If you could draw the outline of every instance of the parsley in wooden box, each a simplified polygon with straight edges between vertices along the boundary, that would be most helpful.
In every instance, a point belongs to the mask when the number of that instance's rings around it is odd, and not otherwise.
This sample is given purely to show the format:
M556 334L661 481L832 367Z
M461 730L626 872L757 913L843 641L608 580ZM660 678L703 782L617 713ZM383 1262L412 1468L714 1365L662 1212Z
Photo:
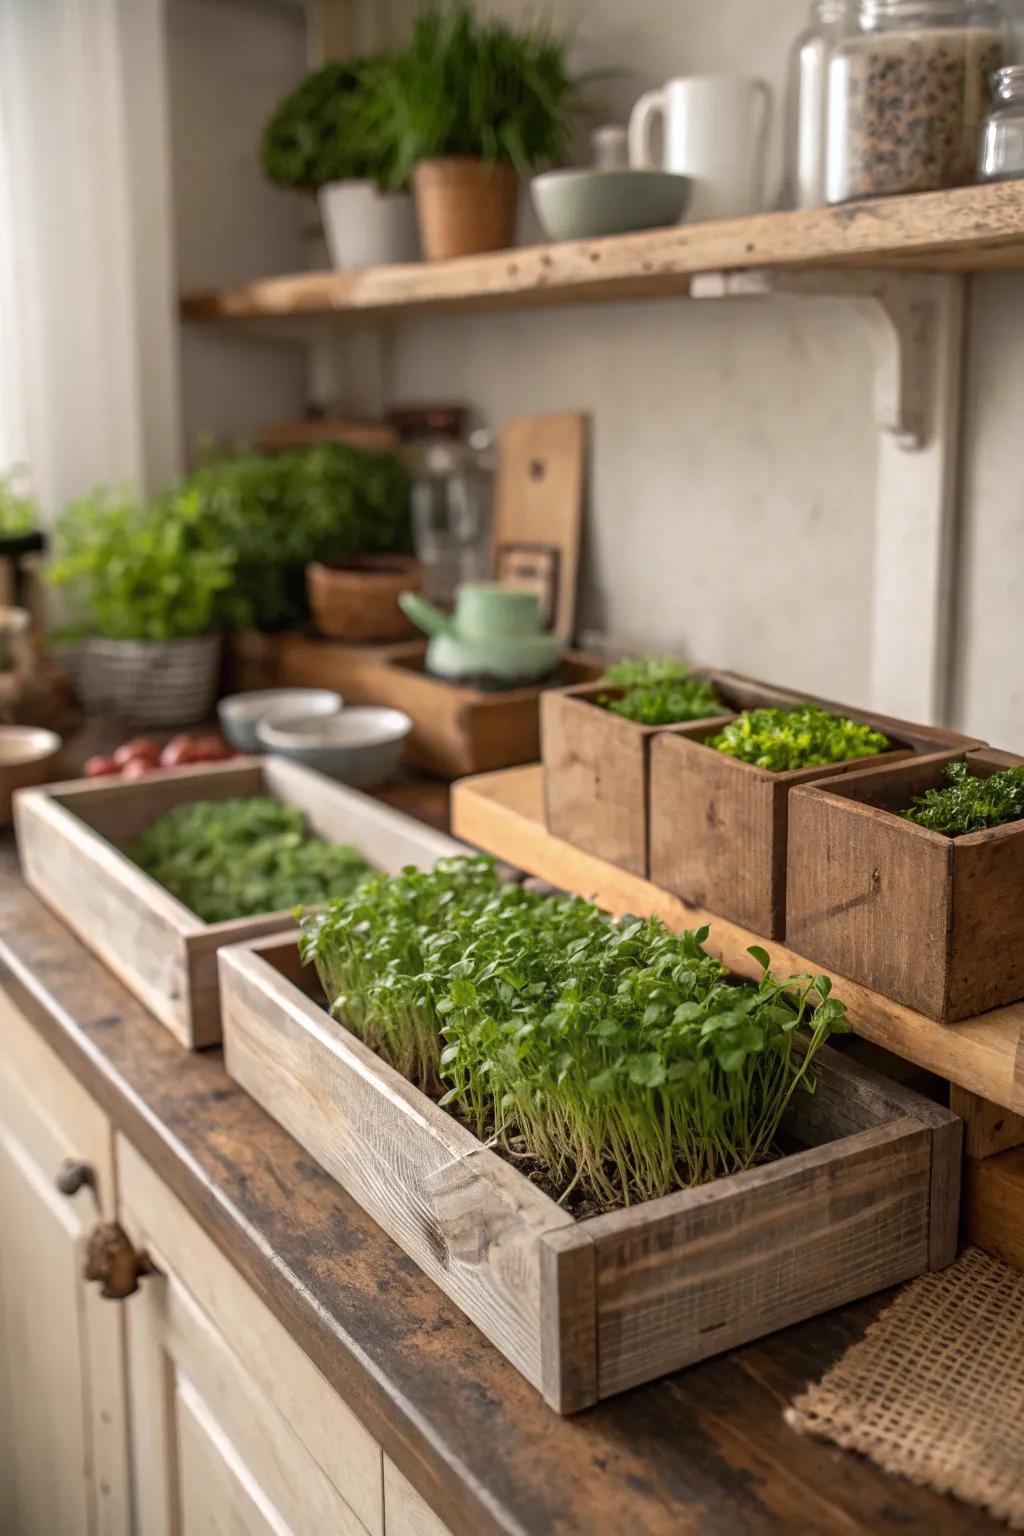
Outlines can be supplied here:
M737 710L796 699L770 686L709 669L690 670L669 658L623 663L609 670L602 682L549 692L541 700L541 732L546 826L553 835L644 878L649 873L649 772L651 743L658 734L682 729L688 722L713 720L720 725Z
M991 749L934 755L795 791L790 801L787 942L820 963L936 1020L953 1022L1024 999L1024 759Z
M559 1412L570 1412L741 1343L951 1261L956 1251L961 1126L947 1111L851 1063L824 1043L847 1022L824 976L773 978L759 949L760 982L738 982L702 947L708 932L672 933L655 918L615 920L589 903L498 882L489 860L448 861L432 874L373 880L303 923L302 951L286 936L220 952L226 1069L371 1215Z
M296 904L313 905L349 889L375 870L394 872L409 864L429 869L438 858L465 851L461 844L376 801L295 763L269 757L168 771L132 781L64 783L19 793L14 803L19 855L25 880L184 1045L197 1049L221 1040L216 953L221 946L292 927Z

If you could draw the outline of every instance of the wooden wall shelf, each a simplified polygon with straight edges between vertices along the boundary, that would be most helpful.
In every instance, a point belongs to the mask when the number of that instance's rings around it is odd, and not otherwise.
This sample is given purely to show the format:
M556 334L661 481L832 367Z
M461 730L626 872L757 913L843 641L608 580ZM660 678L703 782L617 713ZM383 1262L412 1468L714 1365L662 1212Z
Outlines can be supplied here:
M770 942L720 917L691 906L646 881L579 850L549 834L544 824L542 767L533 765L460 781L454 787L452 797L452 834L561 888L590 898L614 914L659 915L672 929L712 927L709 949L721 956L732 972L756 977L761 973L747 951L750 944L764 943L778 973L800 973L822 969L778 942ZM835 995L845 1001L858 1034L984 1099L1018 1113L1024 1113L1024 1002L953 1025L940 1025L853 982L837 979Z
M411 313L460 313L574 303L686 295L694 274L770 268L866 268L942 272L1024 269L1024 182L1011 182L807 211L767 214L740 220L705 223L586 242L556 243L440 262L280 276L182 297L180 313L188 321L222 321L327 314L360 316Z

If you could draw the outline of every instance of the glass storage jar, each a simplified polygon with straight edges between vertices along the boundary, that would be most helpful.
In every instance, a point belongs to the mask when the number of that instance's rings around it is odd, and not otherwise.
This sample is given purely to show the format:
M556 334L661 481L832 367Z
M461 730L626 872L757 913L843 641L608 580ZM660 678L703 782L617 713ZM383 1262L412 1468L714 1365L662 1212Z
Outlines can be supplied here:
M993 0L860 0L846 19L829 63L828 105L829 121L826 178L827 201L834 203L893 194L939 190L971 183L975 176L982 124L989 106L991 77L1005 61L1006 29L1001 6Z
M1024 177L1024 67L1014 66L997 71L994 82L995 106L984 126L979 164L979 178L992 181Z
M438 434L406 446L405 457L412 476L411 501L414 548L423 570L422 592L430 601L444 608L452 607L458 586L486 579L490 575L491 553L490 542L494 460L492 435L482 430L472 433L468 443Z
M808 26L795 40L790 55L787 112L786 177L782 206L802 208L820 207L825 201L825 182L828 66L832 48L842 35L842 24L852 0L813 0Z

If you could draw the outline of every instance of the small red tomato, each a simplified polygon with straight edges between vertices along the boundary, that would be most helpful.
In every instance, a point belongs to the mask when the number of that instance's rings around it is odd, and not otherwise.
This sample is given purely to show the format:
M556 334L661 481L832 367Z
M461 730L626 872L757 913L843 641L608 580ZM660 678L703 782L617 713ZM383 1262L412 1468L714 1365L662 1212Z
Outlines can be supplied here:
M119 766L113 756L95 755L87 759L84 765L84 773L86 777L100 777L116 775L119 771Z
M194 738L192 744L192 761L207 763L228 760L235 755L231 749L220 736L211 734Z
M140 757L131 759L121 768L121 777L125 780L135 779L147 776L151 773L158 770L158 764L145 758Z
M160 764L165 767L181 766L191 761L192 739L188 734L179 734L171 739L164 747L160 755Z
M137 738L119 747L114 754L114 761L121 767L135 760L148 761L155 765L159 760L159 750L154 742L148 738Z

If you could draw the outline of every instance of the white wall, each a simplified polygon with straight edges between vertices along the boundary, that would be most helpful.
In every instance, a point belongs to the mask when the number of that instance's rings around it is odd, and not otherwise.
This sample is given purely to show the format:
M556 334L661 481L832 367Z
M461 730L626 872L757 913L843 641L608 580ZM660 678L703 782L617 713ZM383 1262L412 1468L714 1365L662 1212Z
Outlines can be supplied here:
M172 157L178 276L183 291L236 283L269 273L301 270L307 264L303 230L316 221L313 201L276 189L264 180L258 160L261 128L278 100L306 71L306 22L301 6L279 0L166 0L171 103ZM301 418L306 402L306 359L302 347L235 339L217 328L182 327L182 362L185 442L191 455L203 435L231 441L251 437L265 421Z
M842 305L731 302L713 309L686 302L420 323L397 332L392 387L402 398L465 396L497 423L512 413L579 406L593 412L595 447L583 597L583 619L639 640L851 700L867 702L876 464L867 345L857 321ZM1012 663L1021 656L1021 597L1024 586L1024 464L1018 447L1024 395L1024 280L997 276L973 283L956 628L953 638L952 719L1008 747L1024 750L1024 685ZM806 0L634 0L550 0L543 10L574 30L574 59L581 71L611 65L626 73L589 93L608 106L598 117L623 121L639 92L675 74L722 71L761 75L782 95L789 42L806 22ZM490 8L516 20L538 11L523 0L495 0ZM397 33L417 7L409 0L392 0L391 19ZM773 186L781 166L781 125L778 110L772 144Z

